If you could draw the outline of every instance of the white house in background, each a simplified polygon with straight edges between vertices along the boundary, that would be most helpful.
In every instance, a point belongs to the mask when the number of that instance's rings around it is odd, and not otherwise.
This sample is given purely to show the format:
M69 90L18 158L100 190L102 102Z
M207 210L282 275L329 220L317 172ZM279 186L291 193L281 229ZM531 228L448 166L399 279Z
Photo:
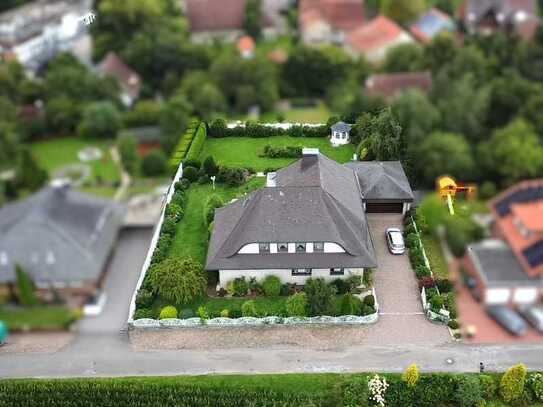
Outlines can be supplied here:
M71 52L83 62L89 61L91 48L87 44L90 40L87 27L78 19L83 15L89 12L92 2L88 0L70 1L61 0L51 1L38 0L0 14L0 53L7 59L16 59L29 71L34 72L60 52Z
M351 125L344 122L340 121L331 126L331 134L330 141L332 146L336 147L342 145L348 144L350 141L350 131L352 127Z
M216 211L206 264L206 270L219 272L219 286L225 288L230 281L239 277L262 279L270 275L278 276L281 281L303 285L310 277L321 277L327 280L346 279L353 275L363 275L365 269L377 267L373 244L365 212L394 211L400 214L405 209L404 201L413 202L413 195L400 163L375 163L370 168L359 162L352 162L344 166L319 153L318 149L303 149L303 158L283 169L268 175L266 186ZM390 167L392 171L381 170Z

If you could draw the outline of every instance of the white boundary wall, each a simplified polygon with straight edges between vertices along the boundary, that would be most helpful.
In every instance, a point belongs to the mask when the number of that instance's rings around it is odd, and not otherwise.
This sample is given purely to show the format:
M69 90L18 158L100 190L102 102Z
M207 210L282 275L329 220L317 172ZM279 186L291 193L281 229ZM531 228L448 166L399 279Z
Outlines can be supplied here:
M175 175L166 195L164 197L162 204L161 216L155 227L150 245L144 262L140 274L137 284L131 299L128 316L128 323L129 325L133 323L133 318L136 306L136 295L143 282L146 273L150 265L152 257L158 241L165 214L166 205L171 202L171 200L175 191L174 185L181 179L183 172L182 163L181 163Z
M280 128L286 130L294 126L299 126L316 127L325 126L327 123L321 123L317 124L311 123L292 123L289 122L285 123L258 123L259 125L266 126L274 128ZM245 127L245 122L237 121L239 122L231 122L227 124L227 128Z

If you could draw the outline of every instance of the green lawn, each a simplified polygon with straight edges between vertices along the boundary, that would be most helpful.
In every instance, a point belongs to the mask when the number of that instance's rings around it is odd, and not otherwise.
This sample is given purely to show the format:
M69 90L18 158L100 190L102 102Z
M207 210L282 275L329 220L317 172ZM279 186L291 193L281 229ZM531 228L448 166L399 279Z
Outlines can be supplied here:
M208 231L203 218L203 207L208 196L214 193L220 196L225 203L236 197L256 189L264 185L265 179L255 177L245 184L238 188L230 187L220 184L217 185L214 192L210 184L201 185L193 184L188 191L186 198L186 212L183 220L179 223L175 238L171 250L170 255L181 256L191 256L198 261L204 264L207 251L208 241Z
M431 268L436 278L448 278L449 276L448 266L443 254L441 247L437 239L430 235L422 235L422 240L425 250L427 256L430 263Z
M223 138L208 138L205 143L200 157L202 160L211 155L215 158L216 162L223 165L241 167L250 167L256 171L263 171L268 168L283 168L298 159L275 158L259 157L263 150L265 145L269 144L276 147L283 146L297 146L317 148L325 155L341 163L345 163L352 159L354 152L354 146L350 144L338 147L332 147L328 138L299 138L287 136L277 136L265 138L233 137Z
M92 169L91 183L100 180L109 183L117 183L120 179L120 175L118 167L113 161L109 152L111 145L111 141L95 140L87 140L75 137L60 138L32 143L30 148L40 164L51 174L62 167L71 164L81 163L77 157L77 153L84 148L91 146L101 148L103 155L102 159L88 163Z
M75 320L75 315L72 311L65 307L59 306L43 306L23 308L10 308L0 306L0 320L6 323L10 331L19 331L27 328L31 330L60 330L67 329L70 324Z

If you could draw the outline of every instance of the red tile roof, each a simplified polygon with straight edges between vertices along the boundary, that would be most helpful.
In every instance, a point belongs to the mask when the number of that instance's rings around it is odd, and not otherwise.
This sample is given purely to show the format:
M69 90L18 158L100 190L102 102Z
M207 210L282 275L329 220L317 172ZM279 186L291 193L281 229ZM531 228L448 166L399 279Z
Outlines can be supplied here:
M368 23L353 31L348 36L348 41L353 49L364 52L374 50L386 46L395 41L405 32L401 27L391 20L384 16L378 16Z
M543 232L543 201L531 203L523 204L514 204L511 206L512 212L514 217L518 219L526 229L536 232Z
M365 20L363 4L362 0L301 0L299 7L299 19L302 30L308 25L316 21L324 21L336 30L349 31L355 29L363 25Z
M104 59L99 65L99 69L102 74L112 76L116 78L123 89L133 98L137 98L141 89L141 80L139 75L129 67L119 58L117 54L113 52L109 52Z
M366 81L365 86L366 91L371 94L383 96L388 99L392 99L398 96L400 93L409 89L417 89L425 93L429 91L432 85L432 77L430 72L424 71L422 72L405 72L386 74L379 74L370 76Z
M242 29L245 12L245 0L186 0L186 6L187 14L192 32L207 31L236 30Z

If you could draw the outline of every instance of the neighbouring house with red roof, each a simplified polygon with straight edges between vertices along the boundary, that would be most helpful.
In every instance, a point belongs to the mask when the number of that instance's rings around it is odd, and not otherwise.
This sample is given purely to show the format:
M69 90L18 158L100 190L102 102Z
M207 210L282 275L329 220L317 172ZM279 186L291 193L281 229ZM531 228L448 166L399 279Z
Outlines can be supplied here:
M493 239L486 240L469 246L463 262L466 270L476 283L475 291L485 304L516 304L535 303L543 294L543 179L522 182L510 188L499 195L489 203L494 220L492 231Z
M415 23L411 25L410 30L411 34L419 41L423 43L427 43L429 42L438 35L443 32L454 32L456 29L453 19L448 15L442 11L436 8L431 8L431 9L419 17L419 18Z
M120 98L124 105L130 107L139 96L141 89L141 79L139 75L122 61L117 54L113 52L109 52L103 60L99 64L97 68L99 73L104 76L108 75L114 77L118 82L121 88L121 93Z
M395 99L407 90L416 89L426 94L430 89L432 85L432 77L430 71L424 71L422 72L404 72L385 74L377 74L369 76L365 83L365 92L370 95L381 96L389 102Z
M231 42L236 41L243 33L243 26L245 15L246 0L186 0L184 6L185 12L188 19L193 42L205 42L215 39ZM262 3L262 12L264 28L262 33L265 37L273 35L284 30L286 26L281 12L289 7L289 0L264 0Z
M383 60L388 50L398 45L408 43L412 43L414 40L411 35L401 28L398 24L384 16L380 15L368 23L355 30L351 31L346 38L346 47L353 55L363 55L369 62L379 62Z
M358 28L364 25L365 21L364 1L360 0L301 0L299 6L299 27L302 39L304 43L309 45L324 44L343 44L346 36L349 32Z
M536 0L465 0L459 10L459 17L463 22L468 32L478 32L484 34L490 34L496 31L500 31L516 35L526 40L532 39L536 33L539 23L539 19Z

